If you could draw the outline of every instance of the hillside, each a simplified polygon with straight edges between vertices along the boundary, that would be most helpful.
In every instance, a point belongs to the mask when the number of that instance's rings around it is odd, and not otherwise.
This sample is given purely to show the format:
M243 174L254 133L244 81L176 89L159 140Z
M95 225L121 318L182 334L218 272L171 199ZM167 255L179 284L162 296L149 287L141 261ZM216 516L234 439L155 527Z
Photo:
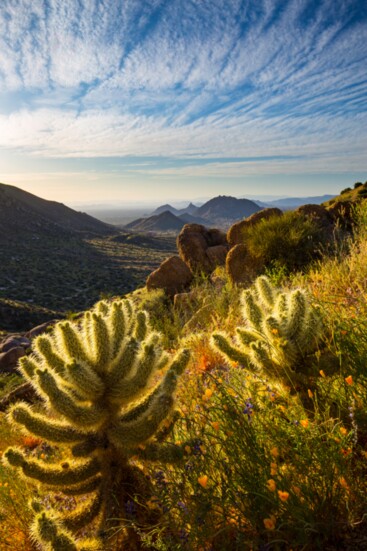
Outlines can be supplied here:
M0 184L0 240L6 237L7 241L20 238L24 235L32 235L34 239L38 239L45 235L64 236L78 233L88 235L107 235L113 233L114 228L84 213L78 212L60 203L42 199L11 185Z
M63 312L88 308L104 294L122 295L143 284L147 275L153 270L170 254L176 251L175 238L158 237L148 243L143 239L129 240L130 235L85 214L77 212L59 203L47 201L14 187L0 184L0 299L7 300L6 309L0 307L0 329L20 328L22 320L27 328L39 320L39 309L44 308L57 312ZM19 307L19 302L29 307Z
M186 222L182 220L168 210L167 210L159 214L151 216L147 218L141 218L130 223L125 225L125 229L137 231L141 232L144 231L153 231L160 232L171 231L176 232L180 231Z
M356 182L352 188L348 187L341 191L339 195L334 197L322 204L326 206L330 206L336 203L350 201L355 202L359 202L367 197L367 181L364 183L360 182Z

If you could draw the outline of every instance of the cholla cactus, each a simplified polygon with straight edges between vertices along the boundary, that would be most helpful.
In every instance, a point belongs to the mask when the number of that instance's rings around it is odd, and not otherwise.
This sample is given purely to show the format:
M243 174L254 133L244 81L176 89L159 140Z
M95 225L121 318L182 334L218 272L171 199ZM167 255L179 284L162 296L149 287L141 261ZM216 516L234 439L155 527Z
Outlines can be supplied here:
M146 312L136 312L128 300L109 303L103 301L76 322L65 321L56 325L52 334L39 336L35 341L32 356L21 358L20 371L29 380L43 400L43 408L34 408L24 403L18 403L11 407L8 415L9 421L24 431L58 445L66 445L69 449L68 459L57 464L29 458L20 448L9 448L4 455L5 461L22 472L24 476L38 481L54 492L62 492L67 496L86 496L72 513L60 517L38 510L32 531L36 539L51 550L78 549L92 549L96 542L82 542L78 547L72 542L70 534L79 530L98 518L101 531L106 519L116 515L116 503L126 481L126 472L130 470L129 461L133 456L162 461L173 461L181 456L181 447L162 443L159 437L163 422L167 423L173 406L177 378L189 361L189 350L182 350L172 361L160 348L160 335L150 330ZM151 383L153 375L164 366L168 370L155 386Z
M316 309L311 306L305 291L299 289L291 291L282 291L273 287L266 276L260 276L255 282L255 287L244 291L242 297L244 318L247 322L246 327L237 327L237 345L232 345L227 335L218 333L213 335L213 343L227 358L240 363L250 363L258 370L269 375L275 375L284 379L288 383L302 383L307 370L307 356L316 349L318 341L322 333L321 319Z

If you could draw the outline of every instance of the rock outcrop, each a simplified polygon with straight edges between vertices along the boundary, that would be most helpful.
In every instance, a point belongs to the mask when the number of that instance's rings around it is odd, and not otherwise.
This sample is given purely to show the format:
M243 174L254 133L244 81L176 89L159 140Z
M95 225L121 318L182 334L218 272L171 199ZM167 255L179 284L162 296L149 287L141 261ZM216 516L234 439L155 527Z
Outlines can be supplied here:
M295 211L296 213L310 218L317 222L322 228L329 228L333 223L333 217L330 213L324 206L315 204L308 204L298 207Z
M224 265L227 252L229 248L227 242L225 233L217 229L208 229L201 225L197 224L185 224L177 239L177 245L180 257L190 269L194 273L201 273L210 274L219 265Z
M150 274L147 279L146 284L148 291L155 289L163 289L169 296L173 296L188 287L193 278L193 274L183 260L177 256L172 256L163 262L160 267Z

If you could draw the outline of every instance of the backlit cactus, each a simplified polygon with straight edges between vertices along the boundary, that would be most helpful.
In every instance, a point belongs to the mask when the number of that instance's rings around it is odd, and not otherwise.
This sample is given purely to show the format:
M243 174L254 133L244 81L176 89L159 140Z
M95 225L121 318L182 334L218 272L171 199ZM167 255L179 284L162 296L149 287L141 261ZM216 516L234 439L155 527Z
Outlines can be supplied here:
M268 375L280 377L286 382L296 384L302 383L307 372L308 366L307 359L310 353L315 351L322 332L322 326L321 319L317 310L311 306L308 296L303 290L284 291L274 288L266 276L262 276L257 279L253 288L245 290L242 295L243 313L247 325L237 328L237 342L233 345L228 335L218 333L213 335L213 343L223 354L226 358L239 363L250 363L254 368Z
M20 471L25 477L33 479L54 492L62 492L67 496L85 496L71 513L59 515L37 508L33 531L35 539L51 550L97 549L98 539L75 543L70 536L93 521L101 532L106 519L116 516L116 502L123 501L127 474L133 471L129 463L132 457L163 461L173 461L181 457L181 447L161 442L162 423L168 422L173 406L177 379L187 365L189 358L189 350L182 350L173 360L160 348L161 336L150 329L146 313L141 311L136 313L131 302L124 300L108 303L103 301L76 322L65 321L56 325L52 334L39 336L35 341L32 355L21 359L20 370L43 400L42 408L19 402L11 407L8 416L10 422L25 432L57 445L68 446L67 458L55 463L30 458L20 448L9 448L4 455L5 461ZM154 385L152 379L162 367L167 370Z

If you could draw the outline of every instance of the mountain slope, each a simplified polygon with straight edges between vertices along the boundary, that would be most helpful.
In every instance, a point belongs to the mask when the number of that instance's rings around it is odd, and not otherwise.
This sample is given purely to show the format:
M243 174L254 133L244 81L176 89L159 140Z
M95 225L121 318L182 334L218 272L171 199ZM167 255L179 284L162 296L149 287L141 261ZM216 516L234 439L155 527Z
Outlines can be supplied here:
M50 235L68 235L76 233L98 235L107 235L116 231L113 227L98 220L84 213L77 212L61 203L48 201L10 185L0 184L0 234L7 237L12 236L20 237L23 233L32 234L36 239L45 234Z
M247 217L262 209L255 203L247 199L239 199L229 196L219 196L210 200L200 207L195 212L195 216L199 216L214 223L215 222L220 223L223 221L232 222Z
M154 231L158 232L165 231L180 231L186 223L186 221L179 218L179 217L167 210L159 214L151 216L147 218L141 218L130 223L124 226L125 229L136 231Z
M0 184L0 301L6 301L6 307L0 307L0 329L13 329L34 324L39 320L40 307L59 312L72 311L88 308L96 302L102 294L122 295L143 284L148 274L158 267L165 258L176 251L175 239L169 236L146 243L142 239L129 242L129 235L114 227L72 210L59 203L44 200L13 187Z

